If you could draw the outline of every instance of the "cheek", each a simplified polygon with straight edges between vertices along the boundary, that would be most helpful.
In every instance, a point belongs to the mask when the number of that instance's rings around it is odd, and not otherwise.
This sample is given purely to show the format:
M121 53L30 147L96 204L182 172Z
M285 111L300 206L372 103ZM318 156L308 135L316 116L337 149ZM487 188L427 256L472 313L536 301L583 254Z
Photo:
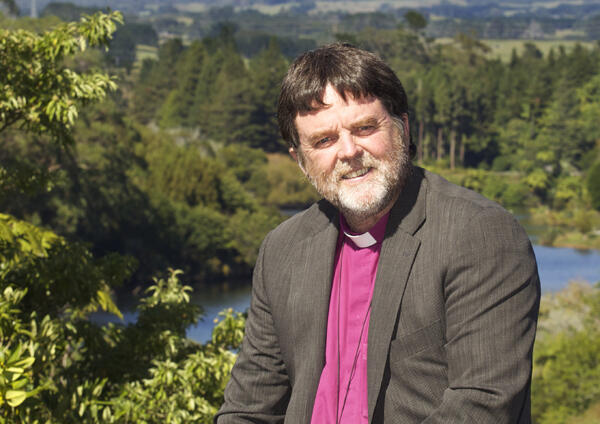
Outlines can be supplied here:
M392 138L387 135L383 135L372 141L367 149L372 156L378 159L384 159L388 158L395 148L395 144L392 139Z
M328 174L332 172L335 167L336 163L336 156L328 152L323 151L319 151L305 157L305 165L307 170L313 174Z

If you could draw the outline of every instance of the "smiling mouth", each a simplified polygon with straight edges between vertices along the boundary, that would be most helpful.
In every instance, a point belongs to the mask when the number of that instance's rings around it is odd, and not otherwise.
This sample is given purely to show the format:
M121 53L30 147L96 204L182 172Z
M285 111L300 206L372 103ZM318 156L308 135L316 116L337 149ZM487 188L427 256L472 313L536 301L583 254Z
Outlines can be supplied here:
M372 168L361 168L361 169L351 172L343 176L342 179L351 179L360 177L368 173L371 169Z

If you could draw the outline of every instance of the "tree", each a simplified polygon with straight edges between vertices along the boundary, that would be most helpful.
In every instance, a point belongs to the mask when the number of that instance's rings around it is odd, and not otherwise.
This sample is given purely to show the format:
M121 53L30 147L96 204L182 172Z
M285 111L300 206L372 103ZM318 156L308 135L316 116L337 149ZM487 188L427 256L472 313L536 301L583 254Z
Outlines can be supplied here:
M183 41L177 38L168 40L160 46L158 53L158 60L146 59L142 62L139 79L134 89L131 105L131 115L143 123L147 123L156 119L160 120L161 115L157 113L171 91L177 86L178 78L176 65L184 50Z
M45 16L52 15L57 17L64 21L78 21L82 14L92 14L102 10L98 7L82 7L70 2L52 2L47 4L41 12L40 16Z
M424 29L427 25L427 21L425 17L421 14L415 11L407 11L404 15L404 19L407 23L412 31L418 32Z
M584 412L588 407L600 401L600 362L597 355L600 350L600 324L598 317L600 302L600 288L587 285L572 283L566 289L554 295L542 298L534 356L532 387L532 417L536 423L545 424L579 422L568 419Z
M201 309L189 303L191 288L182 284L179 278L181 272L171 270L167 278L156 278L139 305L136 324L98 326L88 319L90 313L102 309L121 316L111 298L110 289L129 278L135 263L131 258L113 255L96 259L85 245L68 241L54 233L6 214L0 215L0 422L121 423L139 422L158 423L208 422L221 402L225 385L241 339L244 317L230 311L224 314L209 343L200 345L185 338L186 328L200 317ZM4 92L1 130L5 135L10 127L54 141L53 146L65 152L75 149L71 130L79 109L78 99L92 102L102 98L113 83L107 75L96 73L94 78L64 66L63 60L89 43L105 44L113 28L120 15L116 13L108 15L100 14L84 18L81 22L39 35L18 31L1 31L0 38L3 70L11 82L11 97ZM25 51L35 52L30 79L14 75L30 64L22 60ZM39 81L54 82L51 87L37 87ZM4 168L0 168L2 179L10 173ZM16 186L20 179L11 178Z
M261 51L250 63L250 76L254 93L253 108L250 128L252 133L246 136L248 144L252 147L261 148L267 152L284 151L285 147L280 136L276 116L277 100L280 82L285 74L288 64L280 49L277 41L272 37L267 48Z
M59 391L59 383L52 380L50 371L56 358L72 347L63 339L57 345L56 338L69 332L60 324L69 322L98 307L118 312L109 295L110 284L118 283L120 278L127 278L129 266L120 259L107 259L104 264L94 261L85 247L76 244L70 245L54 234L3 214L0 218L0 259L2 266L0 277L0 290L2 297L3 319L13 323L0 336L1 356L13 362L13 369L3 367L0 382L0 416L7 418L19 416L17 409L21 404L47 390ZM115 87L108 75L100 73L79 74L62 66L63 59L77 51L83 51L88 46L105 45L121 16L117 11L109 15L99 14L84 17L80 23L67 24L40 36L24 30L0 30L0 64L3 71L0 80L3 89L0 95L0 133L13 126L35 134L46 133L59 145L68 145L71 140L69 131L77 115L78 102L96 100L104 97L106 90ZM14 169L2 167L0 171L1 183L12 182L20 189L20 181L13 176ZM51 336L45 343L40 338Z
M8 12L15 15L18 14L19 10L15 0L0 0L0 5L5 5L8 10Z
M40 36L24 30L12 31L0 30L0 68L4 70L0 75L0 86L4 87L0 94L0 132L10 127L15 126L22 130L38 134L45 133L61 144L68 144L72 142L69 131L78 115L78 105L103 98L107 90L116 88L114 81L105 74L98 72L78 73L64 67L62 60L67 56L94 46L106 45L118 22L123 22L120 13L114 11L110 14L97 14L83 17L80 23L68 23Z
M198 41L194 41L185 51L180 59L176 64L178 72L177 85L175 89L171 92L159 111L161 126L165 127L182 126L193 126L198 120L198 111L195 106L195 93L200 79L202 75L202 70L206 60L206 50L204 44Z
M587 188L590 194L592 205L596 210L600 211L600 160L592 166L588 172L587 183Z

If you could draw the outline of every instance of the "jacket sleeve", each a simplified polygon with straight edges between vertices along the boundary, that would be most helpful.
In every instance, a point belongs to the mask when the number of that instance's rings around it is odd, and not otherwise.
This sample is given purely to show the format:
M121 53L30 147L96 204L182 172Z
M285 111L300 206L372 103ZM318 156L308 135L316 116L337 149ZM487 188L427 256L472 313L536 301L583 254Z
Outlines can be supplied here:
M533 347L540 296L540 286L534 254L527 235L514 218L501 208L485 208L465 225L453 251L452 262L449 266L444 285L446 328L446 350L448 369L448 387L443 394L442 403L422 424L475 423L479 424L496 423L530 423L530 391Z
M260 249L253 275L253 283L251 303L246 324L245 335L239 355L231 373L231 377L226 387L224 397L224 403L215 417L214 422L219 424L232 423L276 423L283 422L290 394L290 388L289 379L282 359L277 335L275 331L265 284L263 271L265 251L269 236L266 237Z

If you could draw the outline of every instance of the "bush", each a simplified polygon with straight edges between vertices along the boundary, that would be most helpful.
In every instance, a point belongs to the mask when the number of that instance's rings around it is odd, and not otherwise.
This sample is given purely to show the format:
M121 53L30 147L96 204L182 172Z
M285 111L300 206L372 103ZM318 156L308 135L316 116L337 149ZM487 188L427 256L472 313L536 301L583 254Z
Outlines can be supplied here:
M534 421L538 424L558 424L570 422L568 418L583 414L589 408L600 401L600 322L598 318L600 311L600 288L579 284L572 284L556 295L547 295L542 298L538 328L538 334L534 351L534 365L532 387L532 413Z
M516 181L518 182L509 183L503 193L501 193L500 200L503 205L507 207L522 207L528 203L528 199L532 194L527 185L520 181Z
M488 198L499 202L501 201L503 194L507 189L508 184L503 176L499 175L489 174L484 180L483 185L482 194Z
M583 184L583 182L580 177L572 176L560 176L555 184L555 188L553 191L553 199L554 207L559 209L565 207L569 201L581 198L581 191Z
M600 160L591 167L588 173L587 178L587 187L591 200L593 209L600 211Z
M494 171L504 171L509 170L513 166L514 160L512 157L508 156L498 156L493 160L491 168Z

